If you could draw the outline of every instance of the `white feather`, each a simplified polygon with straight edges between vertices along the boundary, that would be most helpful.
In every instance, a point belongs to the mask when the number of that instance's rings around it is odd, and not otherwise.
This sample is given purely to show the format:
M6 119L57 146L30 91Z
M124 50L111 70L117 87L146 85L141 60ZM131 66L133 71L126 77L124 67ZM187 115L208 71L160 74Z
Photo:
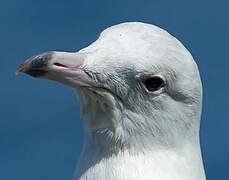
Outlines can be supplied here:
M202 96L202 88L200 79L198 69L191 55L180 42L164 30L152 25L137 22L135 23L123 23L109 28L102 32L98 40L88 47L78 52L85 55L84 67L87 72L97 81L104 84L112 90L113 94L102 89L87 89L78 88L76 89L82 108L82 112L85 122L85 140L82 154L75 173L75 179L86 180L204 180L205 176L202 161L199 140L199 125L201 112ZM166 81L166 87L157 92L145 92L139 81L138 77L147 74L162 76Z

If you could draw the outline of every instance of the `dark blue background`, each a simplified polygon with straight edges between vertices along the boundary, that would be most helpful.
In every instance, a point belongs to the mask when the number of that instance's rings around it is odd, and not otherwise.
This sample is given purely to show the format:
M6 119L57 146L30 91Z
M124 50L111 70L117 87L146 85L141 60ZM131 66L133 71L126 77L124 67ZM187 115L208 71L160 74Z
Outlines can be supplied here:
M206 172L208 180L219 180L228 179L229 158L228 105L228 69L229 63L228 58L229 26L228 19L229 15L228 10L229 5L227 1L200 1L194 0L190 1L176 0L172 1L134 0L119 1L103 0L93 1L85 0L53 1L41 0L37 1L27 0L9 0L0 2L0 50L1 54L0 67L0 163L0 180L20 179L27 180L67 180L72 178L73 172L81 151L83 138L82 121L80 114L79 105L74 93L69 87L49 81L34 79L28 76L15 76L15 71L18 65L32 55L51 50L66 51L76 51L88 45L95 40L103 29L112 25L127 21L142 21L158 25L177 37L190 51L199 66L204 88L204 103L201 132L201 142Z

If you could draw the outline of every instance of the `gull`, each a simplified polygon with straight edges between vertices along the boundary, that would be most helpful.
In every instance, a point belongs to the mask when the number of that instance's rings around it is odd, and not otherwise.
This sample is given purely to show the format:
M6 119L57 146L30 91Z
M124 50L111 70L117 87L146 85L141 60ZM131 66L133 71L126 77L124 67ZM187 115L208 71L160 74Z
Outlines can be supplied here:
M27 60L18 68L17 73L25 73L34 77L56 81L72 87L78 96L84 121L84 143L81 156L74 174L74 180L193 180L206 180L202 159L199 138L200 119L202 106L202 86L198 68L189 52L177 39L164 30L154 25L138 22L128 22L112 26L104 30L96 41L87 47L77 52L46 52L32 57Z

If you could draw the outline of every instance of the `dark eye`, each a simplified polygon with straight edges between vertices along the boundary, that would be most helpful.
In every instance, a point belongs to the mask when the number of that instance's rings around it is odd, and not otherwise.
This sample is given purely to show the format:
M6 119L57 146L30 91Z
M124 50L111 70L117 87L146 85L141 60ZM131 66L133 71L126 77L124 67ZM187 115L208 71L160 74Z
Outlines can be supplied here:
M150 77L146 79L145 78L143 82L145 86L148 91L156 91L165 86L165 82L164 81L161 77L155 76L154 77Z

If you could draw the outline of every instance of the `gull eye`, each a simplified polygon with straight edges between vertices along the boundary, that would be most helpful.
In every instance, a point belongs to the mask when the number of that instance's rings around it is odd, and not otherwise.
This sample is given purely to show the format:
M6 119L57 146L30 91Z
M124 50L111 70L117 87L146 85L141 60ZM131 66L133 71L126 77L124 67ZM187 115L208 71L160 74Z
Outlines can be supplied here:
M151 76L153 77L149 77L143 80L143 83L145 87L147 90L153 92L151 91L156 91L160 89L165 86L164 78L163 80L161 77L157 76Z

